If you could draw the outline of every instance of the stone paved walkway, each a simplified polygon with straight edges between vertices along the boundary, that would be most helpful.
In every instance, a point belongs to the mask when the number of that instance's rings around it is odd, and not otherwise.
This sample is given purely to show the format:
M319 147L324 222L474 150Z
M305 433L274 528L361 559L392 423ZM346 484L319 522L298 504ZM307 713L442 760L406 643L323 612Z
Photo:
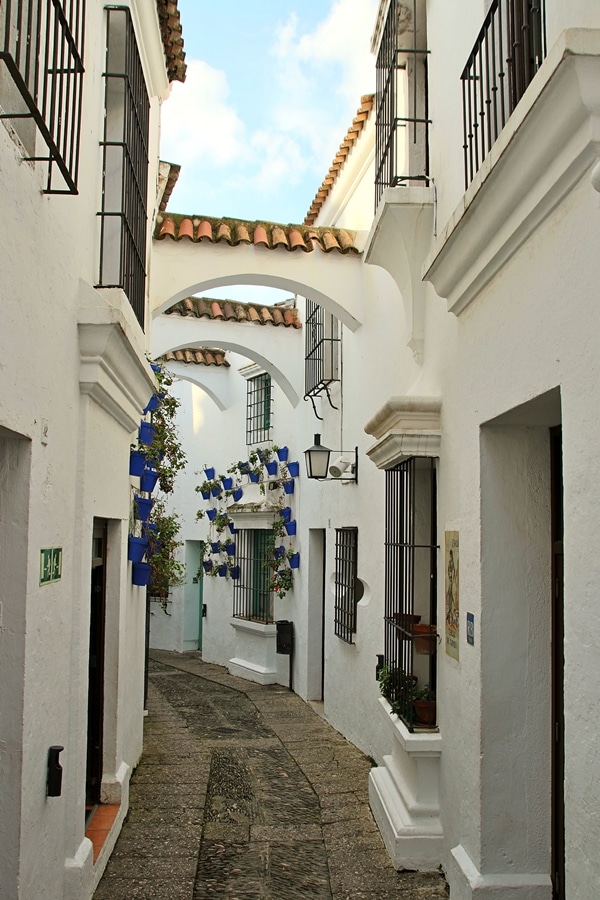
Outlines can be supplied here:
M292 900L296 898L403 900L447 900L444 879L437 873L396 872L391 865L368 806L367 783L370 760L332 728L307 704L283 686L260 686L229 675L224 668L202 662L198 653L182 655L152 650L148 717L145 726L144 754L131 780L130 810L112 856L94 897L98 900L200 900L223 897L239 900Z

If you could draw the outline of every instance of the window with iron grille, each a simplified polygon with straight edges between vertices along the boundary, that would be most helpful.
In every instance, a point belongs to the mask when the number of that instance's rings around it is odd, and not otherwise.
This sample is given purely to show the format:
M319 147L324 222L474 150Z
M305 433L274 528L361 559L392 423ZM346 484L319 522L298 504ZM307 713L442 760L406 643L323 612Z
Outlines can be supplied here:
M272 395L271 375L264 373L248 380L247 387L246 443L249 445L270 439Z
M5 0L0 5L0 81L0 117L9 120L31 160L48 162L46 193L77 194L83 72L83 53L85 22L85 0ZM45 145L45 152L38 156L38 134Z
M327 390L331 383L339 380L339 362L340 328L339 320L314 301L307 298L306 303L305 348L305 397L313 397Z
M465 188L469 185L546 56L545 15L545 0L492 0L481 30L462 74Z
M427 69L426 0L391 0L383 30L376 63L376 139L375 162L375 209L379 203L384 189L415 181L427 182L429 173Z
M349 643L353 643L353 636L356 631L356 606L359 598L357 588L357 565L358 531L357 527L336 528L335 561L335 583L334 622L335 634L343 640Z
M394 709L412 731L419 723L413 702L416 694L424 693L428 687L435 697L437 640L436 627L437 542L436 505L436 459L413 457L386 471L385 584L385 662L391 686L390 700Z
M236 563L240 569L239 578L234 581L233 596L233 616L239 618L268 623L273 621L273 595L270 589L271 577L271 570L267 564L271 547L272 531L264 529L242 529L236 536Z
M119 287L124 290L139 322L144 328L146 270L147 198L149 114L149 100L129 9L120 7L107 9L107 46L105 80L105 124L102 145L103 159L103 185L102 194L99 285L105 287Z

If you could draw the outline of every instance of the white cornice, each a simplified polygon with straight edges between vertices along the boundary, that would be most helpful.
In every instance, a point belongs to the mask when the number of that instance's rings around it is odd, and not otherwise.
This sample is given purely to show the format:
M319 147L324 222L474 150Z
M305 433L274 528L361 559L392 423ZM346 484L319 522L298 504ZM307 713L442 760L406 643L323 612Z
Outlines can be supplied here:
M392 397L383 405L365 426L365 432L379 439L365 452L378 468L386 469L409 457L439 457L441 441L441 400L436 397Z
M81 394L86 394L128 432L132 432L138 426L142 412L155 388L155 384L150 367L144 355L143 334L139 325L133 326L125 306L130 307L122 291L112 291L113 303L82 281L80 285L80 305L78 313L78 326L80 361L79 381Z
M600 155L600 30L573 29L563 32L530 85L439 238L424 266L424 278L432 282L439 296L447 299L449 310L459 315L557 206L583 176L594 167Z
M138 41L138 49L150 96L165 99L169 95L170 86L167 73L164 46L161 35L157 8L155 0L130 0L130 7L135 30Z

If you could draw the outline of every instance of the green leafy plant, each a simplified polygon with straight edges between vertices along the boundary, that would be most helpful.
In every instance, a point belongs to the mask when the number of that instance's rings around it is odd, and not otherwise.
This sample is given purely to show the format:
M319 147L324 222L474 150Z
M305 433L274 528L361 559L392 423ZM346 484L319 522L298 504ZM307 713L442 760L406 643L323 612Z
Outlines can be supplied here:
M417 677L412 675L408 675L399 667L384 665L381 669L379 675L379 684L381 695L387 700L391 707L391 712L406 717L410 716L412 703L415 698L416 691Z
M173 376L165 369L161 367L155 370L155 376L159 386L158 392L158 408L151 413L151 420L155 430L155 435L151 445L142 445L138 447L153 464L159 472L159 487L165 493L172 493L174 486L174 481L177 473L185 468L188 459L182 448L176 424L177 412L181 404L180 400L172 395L169 390L173 383Z
M181 528L179 516L175 513L167 513L164 501L158 499L153 506L149 522L155 529L148 529L149 547L148 557L152 570L149 588L149 594L160 599L162 608L166 611L166 607L170 588L184 583L186 571L184 564L177 559L177 550L184 543L177 539Z

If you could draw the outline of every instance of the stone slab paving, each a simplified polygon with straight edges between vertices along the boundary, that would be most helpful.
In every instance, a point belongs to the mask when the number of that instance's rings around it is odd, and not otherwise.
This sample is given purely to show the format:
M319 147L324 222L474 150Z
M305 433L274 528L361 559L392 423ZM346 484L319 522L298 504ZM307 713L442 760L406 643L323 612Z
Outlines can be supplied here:
M439 873L397 872L392 866L368 806L369 759L331 727L307 704L283 686L261 686L230 675L224 668L203 662L199 653L179 654L152 650L150 667L149 714L145 722L144 753L130 784L130 810L112 856L95 894L96 900L207 900L226 897L235 900L290 900L313 897L325 900L447 900L446 884Z

